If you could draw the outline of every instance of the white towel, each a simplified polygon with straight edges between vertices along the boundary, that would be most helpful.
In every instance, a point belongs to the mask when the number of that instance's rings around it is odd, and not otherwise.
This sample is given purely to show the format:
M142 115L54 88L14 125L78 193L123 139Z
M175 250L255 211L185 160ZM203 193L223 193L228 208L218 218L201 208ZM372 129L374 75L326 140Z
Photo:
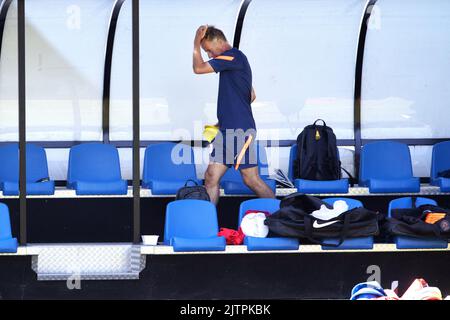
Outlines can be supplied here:
M328 209L325 205L321 205L320 209L312 212L311 215L317 219L323 220L325 221L330 220L337 217L341 214L346 211L348 211L348 206L346 202L342 200L336 200L333 205L333 209Z
M247 236L263 238L267 237L269 230L268 226L264 224L266 217L265 213L260 212L255 213L250 213L245 215L242 220L240 226L243 233Z

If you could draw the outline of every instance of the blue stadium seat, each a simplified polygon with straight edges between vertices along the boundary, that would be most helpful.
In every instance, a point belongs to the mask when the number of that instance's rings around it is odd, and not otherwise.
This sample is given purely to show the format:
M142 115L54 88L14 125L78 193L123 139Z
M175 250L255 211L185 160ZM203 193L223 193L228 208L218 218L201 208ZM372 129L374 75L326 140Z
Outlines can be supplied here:
M220 184L223 189L225 194L238 195L250 195L255 193L244 184L239 170L235 170L233 166L227 170L225 174L222 178ZM257 156L258 168L259 174L261 178L275 194L276 191L276 181L269 178L268 171L268 167L267 156L264 148L257 143Z
M26 145L26 181L27 179L26 190L28 195L53 195L55 190L54 181L49 181L49 177L46 153L44 148L28 143ZM19 151L17 142L0 147L0 189L4 195L19 195Z
M161 195L162 194L176 194L178 190L185 185L186 181L190 179L201 185L203 180L197 179L194 161L194 156L192 148L186 144L164 143L147 146L145 153L143 175L143 187L151 189L153 194ZM176 147L175 152L176 159L172 159L172 152ZM177 163L178 159L181 163Z
M402 143L389 141L381 141L369 143L363 146L361 154L360 169L359 185L367 187L371 193L376 193L415 192L420 192L420 183L419 178L413 177L411 158L408 146Z
M166 212L164 232L164 244L173 246L174 251L224 251L226 246L226 241L224 237L217 236L219 230L216 209L214 205L210 202L202 200L189 200L183 200L173 201L167 205Z
M297 238L279 237L273 237L261 238L246 236L244 239L244 243L249 251L268 250L298 250L299 246L299 241ZM257 199L253 199L242 202L239 210L238 225L240 225L241 221L247 210L258 210L267 211L271 214L279 209L280 205L280 200L274 199L259 198Z
M323 245L322 248L324 250L340 250L357 249L355 250L362 249L373 249L374 240L372 236L366 237L351 238L344 240L342 244L337 247ZM322 200L332 206L336 200L342 200L346 202L350 210L359 207L364 207L361 201L355 199L345 198L327 198ZM338 244L340 239L328 239L324 240L325 243L334 244Z
M450 192L450 178L440 177L437 175L441 172L445 171L450 170L450 141L446 141L444 142L438 143L433 146L432 157L431 169L430 180L431 185L439 186L442 193L443 192Z
M301 179L294 179L293 167L297 152L297 145L293 144L290 151L288 178L292 181L299 192L304 193L315 194L338 193L348 193L349 184L348 179L333 180L325 181L317 181Z
M0 253L16 253L18 245L17 239L12 237L11 229L10 218L8 207L4 204L0 203Z
M99 143L86 143L75 146L70 149L69 158L67 182L68 188L75 189L77 195L119 195L127 193L127 182L122 179L120 167L119 156L117 149L111 145Z
M442 248L447 248L448 244L447 241L440 239L429 239L417 238L405 236L395 236L394 241L398 249L419 249ZM391 211L394 209L402 209L413 208L413 197L404 197L390 201L388 211L388 217L391 218ZM420 197L417 197L415 203L416 207L427 204L432 205L437 205L436 201L432 199Z

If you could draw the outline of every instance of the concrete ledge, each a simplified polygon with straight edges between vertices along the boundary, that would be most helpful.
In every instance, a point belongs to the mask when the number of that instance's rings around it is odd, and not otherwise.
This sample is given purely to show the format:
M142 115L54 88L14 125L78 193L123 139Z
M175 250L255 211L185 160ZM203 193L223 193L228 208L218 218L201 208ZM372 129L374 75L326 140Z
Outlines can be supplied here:
M185 252L174 252L173 247L164 245L150 246L141 246L141 254L146 255L167 255L190 254L188 255L197 254L251 254L271 254L275 253L279 254L314 253L324 254L329 253L336 253L363 252L367 253L390 252L395 252L399 253L404 252L419 252L442 251L450 251L450 245L445 249L397 249L395 244L374 244L374 248L369 250L368 249L358 250L323 250L320 245L300 245L299 250L278 250L256 251L248 251L246 246L242 245L234 246L227 246L225 251L207 251Z
M419 193L370 193L368 188L364 187L350 187L348 193L342 194L310 194L314 196L332 197L337 196L395 196L409 196L414 195L418 196L435 195L450 195L450 192L441 192L439 187L424 184L422 185ZM58 199L69 198L132 198L133 196L132 187L128 187L127 195L76 195L75 191L62 187L56 187L54 195L44 195L40 196L34 195L27 196L28 199L50 199L54 198ZM161 195L153 195L149 189L140 189L140 198L164 198L171 197L175 198L175 194ZM297 188L278 188L276 191L276 196L286 196L291 194L297 192ZM224 193L223 189L220 189L220 197L252 197L252 195L228 195ZM0 191L0 199L18 199L20 196L6 196Z
M299 250L276 250L254 251L248 251L246 245L227 245L225 251L205 251L183 252L175 252L172 246L162 245L139 245L141 255L191 255L230 254L290 254L313 253L349 253L363 252L367 253L390 252L427 252L440 251L445 252L450 251L450 243L446 249L397 249L395 244L374 244L374 249L348 250L323 250L320 245L300 245ZM19 247L17 253L0 253L0 256L38 256L43 249L56 248L60 249L66 247L78 247L83 248L107 246L116 246L131 245L131 243L91 243L79 244L68 243L66 244L32 244Z

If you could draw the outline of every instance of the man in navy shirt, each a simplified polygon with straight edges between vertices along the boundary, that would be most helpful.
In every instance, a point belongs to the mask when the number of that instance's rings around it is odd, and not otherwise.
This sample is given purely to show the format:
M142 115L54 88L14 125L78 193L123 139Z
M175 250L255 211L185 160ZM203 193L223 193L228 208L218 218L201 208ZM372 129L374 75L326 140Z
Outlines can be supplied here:
M239 169L244 182L257 196L267 198L275 198L274 193L259 176L255 149L256 127L251 108L251 104L256 98L252 83L252 72L246 56L239 50L231 46L227 41L222 31L211 26L200 26L197 31L194 42L193 61L193 69L196 74L214 73L220 73L217 113L219 132L213 142L213 150L208 168L205 174L205 186L212 202L217 204L219 197L219 186L220 180L229 167L233 166L235 170ZM206 52L211 60L204 62L201 53L201 48Z

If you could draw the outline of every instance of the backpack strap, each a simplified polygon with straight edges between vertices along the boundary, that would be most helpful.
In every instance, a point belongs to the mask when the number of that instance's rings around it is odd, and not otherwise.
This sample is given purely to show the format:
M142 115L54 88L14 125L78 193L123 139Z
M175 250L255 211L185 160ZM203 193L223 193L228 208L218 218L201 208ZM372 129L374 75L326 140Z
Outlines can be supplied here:
M318 121L322 121L323 122L323 126L326 126L326 124L324 120L322 119L317 119L313 124L314 126L318 125L316 124Z
M354 178L346 169L341 166L341 170L342 170L347 174L350 179L350 183L351 187L354 187L354 183L355 179Z
M305 152L306 146L306 135L304 129L299 135L297 138L297 151L296 158L294 164L294 168L293 177L294 179L302 177L303 173L302 167L303 163L307 161L308 160L303 157L303 153Z
M194 184L194 186L198 186L198 183L195 181L191 179L188 179L185 184L184 186L187 187L189 182L193 182Z

